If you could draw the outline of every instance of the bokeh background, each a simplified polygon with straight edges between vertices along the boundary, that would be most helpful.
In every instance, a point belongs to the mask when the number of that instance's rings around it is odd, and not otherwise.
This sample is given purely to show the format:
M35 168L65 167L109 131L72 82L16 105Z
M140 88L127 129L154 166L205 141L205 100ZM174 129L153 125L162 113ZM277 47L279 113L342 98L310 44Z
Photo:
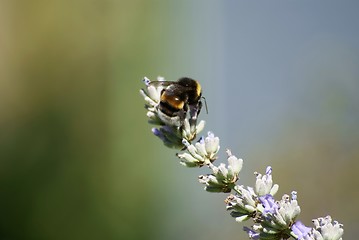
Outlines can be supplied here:
M205 131L211 130L221 138L222 150L230 148L234 154L245 159L240 182L245 185L254 185L253 171L263 172L268 164L273 167L274 180L281 185L278 196L296 189L302 210L300 218L306 225L311 225L311 219L329 214L345 225L345 239L355 239L358 224L359 116L359 3L355 1L220 1L211 0L151 1L145 0L123 1L108 0L98 1L0 1L0 240L34 239L246 239L242 224L236 223L225 211L224 194L208 194L197 181L197 175L207 172L206 169L187 169L179 165L174 150L167 149L152 135L145 115L144 102L139 93L144 75L154 80L159 74L172 81L184 75L200 80L210 112L201 116L207 123Z

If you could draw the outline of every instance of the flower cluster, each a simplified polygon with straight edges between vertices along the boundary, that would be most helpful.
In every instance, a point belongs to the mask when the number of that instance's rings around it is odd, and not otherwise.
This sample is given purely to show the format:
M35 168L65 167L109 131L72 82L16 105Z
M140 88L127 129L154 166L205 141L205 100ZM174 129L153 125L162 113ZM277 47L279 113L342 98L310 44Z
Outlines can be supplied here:
M278 239L287 239L290 235L290 227L292 226L300 212L300 208L296 199L296 192L292 192L292 199L286 193L280 201L275 201L274 197L270 194L259 197L259 200L262 204L263 208L262 215L262 220L259 225L252 226L254 227L252 228L259 231L259 236L264 239L275 236L277 240Z
M258 203L256 194L254 193L253 188L250 187L246 188L243 186L235 186L234 189L237 193L238 194L232 194L227 197L225 201L226 205L226 210L231 211L230 214L233 218L234 217L237 222L242 222L256 216L257 212Z
M269 165L266 169L266 174L262 176L261 174L255 172L254 174L256 175L255 193L259 196L264 196L262 195L270 194L274 196L277 192L279 188L279 186L278 184L274 184L273 186L272 174L271 176L272 170L272 169Z
M181 164L187 167L200 167L207 166L212 173L199 176L199 182L205 185L205 190L209 192L214 192L231 193L225 200L226 208L237 222L244 222L252 218L253 224L249 227L247 226L242 229L248 233L249 239L275 239L279 240L292 238L302 240L342 240L343 231L343 225L337 222L332 220L330 216L313 220L314 228L306 227L301 221L297 220L301 210L297 200L297 192L293 191L290 196L285 193L279 201L275 200L274 196L278 191L279 185L273 183L272 174L272 168L268 166L264 174L254 173L256 177L254 187L239 185L238 183L240 171L242 170L243 160L233 155L230 150L226 151L228 164L220 163L219 165L215 165L220 147L219 138L209 131L206 137L201 137L197 142L193 143L197 135L204 127L205 122L201 120L197 126L197 115L189 114L181 124L169 124L161 118L160 114L161 94L166 85L164 79L159 78L158 81L152 82L147 78L145 78L146 89L140 91L146 102L147 115L149 122L160 126L152 129L152 132L163 141L166 146L173 148L179 148L183 151L177 154Z
M314 224L314 228L309 228L299 221L296 222L291 228L293 234L297 239L312 240L342 240L342 236L344 232L344 231L342 227L344 226L336 221L332 221L331 217L329 216L325 216L327 217L322 217L315 219L312 220L313 224Z
M211 192L222 192L226 193L230 192L234 187L236 182L239 178L239 173L242 168L243 160L237 158L227 149L228 161L228 166L222 163L217 167L211 163L208 164L213 173L212 174L202 175L199 176L199 182L205 185L205 190Z
M252 217L255 220L261 217L258 214L262 212L263 208L260 202L260 196L267 195L275 195L278 190L279 186L277 184L273 185L272 176L271 177L272 168L267 166L266 173L263 177L260 173L254 173L257 178L254 188L250 187L246 187L246 188L242 185L236 185L233 189L237 194L232 194L224 201L227 205L226 209L231 212L231 216L235 218L237 222L242 222Z
M206 164L209 164L217 159L217 154L220 148L219 143L219 138L214 136L214 134L208 131L208 136L205 138L202 137L199 141L194 144L190 144L186 139L183 139L182 142L186 148L186 152L177 155L181 160L181 164L188 167L200 167Z
M330 239L337 239L341 240L344 232L343 228L343 225L336 221L333 221L333 224L330 216L327 216L323 218L319 218L312 220L314 224L315 227L309 236L310 237L309 239L321 240Z

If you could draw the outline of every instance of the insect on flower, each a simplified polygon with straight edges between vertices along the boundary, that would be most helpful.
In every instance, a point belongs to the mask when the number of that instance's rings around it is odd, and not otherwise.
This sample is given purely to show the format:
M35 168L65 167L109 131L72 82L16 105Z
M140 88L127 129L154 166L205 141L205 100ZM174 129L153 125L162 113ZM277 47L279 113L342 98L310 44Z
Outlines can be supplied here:
M189 113L189 121L190 125L196 125L197 117L201 111L202 105L201 98L205 99L202 95L202 91L199 82L193 79L187 77L183 77L176 81L155 81L149 82L149 86L162 87L160 95L160 101L157 107L158 112L158 116L166 125L175 126L181 128L183 127L184 121L187 116L187 113ZM205 103L207 113L207 104Z

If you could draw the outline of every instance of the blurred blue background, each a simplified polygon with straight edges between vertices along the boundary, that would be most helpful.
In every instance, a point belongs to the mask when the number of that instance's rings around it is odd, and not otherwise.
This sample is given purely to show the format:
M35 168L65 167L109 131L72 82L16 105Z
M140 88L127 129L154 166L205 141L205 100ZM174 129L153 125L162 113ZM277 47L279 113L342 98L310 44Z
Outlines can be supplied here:
M197 181L197 175L207 173L206 169L187 169L179 165L174 150L167 149L152 134L145 115L144 102L138 91L142 86L141 79L146 76L153 80L160 75L171 81L184 76L199 79L210 111L208 115L203 111L201 117L207 121L205 132L210 130L220 137L222 149L230 148L234 154L245 159L239 184L254 185L253 171L263 172L268 164L273 167L274 181L280 185L278 196L296 189L302 210L300 218L306 225L311 225L311 218L329 215L344 224L344 239L355 239L358 209L357 205L359 181L356 177L359 167L359 96L359 3L355 1L219 1L212 0L187 1L148 1L144 0L128 1L35 1L1 1L0 9L0 239L218 239L247 239L242 230L243 224L236 223L225 211L224 194L208 194Z

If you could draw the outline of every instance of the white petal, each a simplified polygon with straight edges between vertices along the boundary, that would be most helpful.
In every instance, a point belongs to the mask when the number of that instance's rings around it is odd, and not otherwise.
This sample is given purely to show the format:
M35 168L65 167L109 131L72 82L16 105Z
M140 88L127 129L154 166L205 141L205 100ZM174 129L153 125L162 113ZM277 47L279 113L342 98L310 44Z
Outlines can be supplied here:
M279 188L279 185L278 184L274 184L270 191L270 194L273 196L276 194Z
M198 142L195 144L195 146L197 149L198 153L204 157L208 154L207 153L205 149L205 145Z

